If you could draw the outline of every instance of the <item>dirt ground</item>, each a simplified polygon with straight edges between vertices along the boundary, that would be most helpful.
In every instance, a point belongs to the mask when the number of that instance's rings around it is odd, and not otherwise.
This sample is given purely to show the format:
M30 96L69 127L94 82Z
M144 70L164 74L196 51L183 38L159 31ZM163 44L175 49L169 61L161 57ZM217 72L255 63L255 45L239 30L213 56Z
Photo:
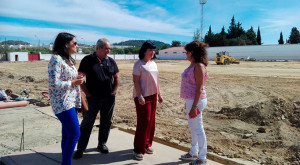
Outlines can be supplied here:
M208 151L231 158L239 158L262 164L300 164L300 62L243 62L226 66L220 66L211 61L207 68L210 76L206 86L208 99L208 104L203 114L204 124L208 142ZM190 135L184 108L184 101L179 98L181 73L188 65L188 61L161 61L157 60L160 76L161 91L164 98L164 103L158 104L156 120L156 137L185 146L189 146L190 142ZM0 62L0 88L4 89L11 88L15 94L19 94L25 89L30 92L30 97L46 102L48 101L42 97L41 93L48 90L47 65L48 61L38 61L34 62ZM136 116L132 95L133 82L132 81L132 69L134 61L117 61L120 71L121 83L118 91L114 116L114 125L124 128L135 130ZM57 139L57 134L52 137Z

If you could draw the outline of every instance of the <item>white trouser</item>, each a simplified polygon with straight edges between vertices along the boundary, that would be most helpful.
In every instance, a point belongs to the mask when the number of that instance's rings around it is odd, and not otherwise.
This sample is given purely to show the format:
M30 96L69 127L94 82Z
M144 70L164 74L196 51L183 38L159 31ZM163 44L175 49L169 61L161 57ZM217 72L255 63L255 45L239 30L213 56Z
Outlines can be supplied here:
M189 154L195 156L193 155L198 155L198 159L203 161L206 159L207 149L207 145L206 136L203 125L202 118L202 113L207 104L207 99L200 99L198 106L201 113L195 118L191 119L189 116L189 113L192 107L194 100L185 100L186 102L186 111L188 119L188 123L190 128L192 141L191 144L191 148Z

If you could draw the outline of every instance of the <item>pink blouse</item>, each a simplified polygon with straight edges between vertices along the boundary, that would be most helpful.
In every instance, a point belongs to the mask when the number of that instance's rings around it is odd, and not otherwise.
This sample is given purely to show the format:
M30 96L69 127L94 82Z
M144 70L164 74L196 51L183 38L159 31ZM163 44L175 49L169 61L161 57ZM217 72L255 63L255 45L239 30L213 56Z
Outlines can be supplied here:
M180 97L184 99L191 99L193 100L195 98L197 86L196 88L196 82L194 74L194 69L196 65L193 66L193 67L185 69L183 73L181 75L182 79L181 80ZM208 74L206 71L204 79L204 83L203 90L201 94L200 99L202 99L206 98L206 94L205 85L206 80L209 78Z
M151 95L160 93L159 86L159 79L157 66L155 62L153 61L152 60L146 63L146 62L142 60L138 60L134 65L133 70L133 75L140 76L140 84L142 92L143 97L151 96ZM136 97L137 97L135 88L133 88L133 98Z

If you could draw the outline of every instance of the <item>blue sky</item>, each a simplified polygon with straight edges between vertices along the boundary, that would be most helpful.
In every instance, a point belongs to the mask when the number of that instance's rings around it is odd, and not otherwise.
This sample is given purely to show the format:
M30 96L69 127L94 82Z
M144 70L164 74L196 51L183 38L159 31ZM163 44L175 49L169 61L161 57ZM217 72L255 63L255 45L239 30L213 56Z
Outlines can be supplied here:
M57 34L64 31L72 33L76 36L79 43L90 44L95 44L97 39L105 37L113 43L124 41L131 39L156 40L162 41L170 44L174 40L185 42L191 41L195 30L200 27L201 17L201 7L198 0L90 0L32 0L28 1L20 0L0 0L0 41L9 40L21 40L29 42L36 45L40 39L40 44L47 44L53 42ZM282 32L285 41L289 37L292 27L296 27L300 31L300 0L208 0L204 7L204 27L203 34L207 32L210 24L214 33L219 33L224 25L226 32L232 17L235 17L236 23L241 21L243 29L248 30L252 25L256 32L259 25L260 28L263 45L278 44L280 32Z

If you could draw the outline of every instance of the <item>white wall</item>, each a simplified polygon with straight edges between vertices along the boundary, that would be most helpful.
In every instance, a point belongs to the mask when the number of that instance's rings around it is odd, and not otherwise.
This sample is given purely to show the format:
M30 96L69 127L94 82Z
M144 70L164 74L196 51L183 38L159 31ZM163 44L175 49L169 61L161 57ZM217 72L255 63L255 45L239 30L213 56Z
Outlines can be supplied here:
M181 51L165 51L163 50L159 51L158 59L165 60L185 60L186 58L185 51L184 49Z
M132 55L124 54L118 54L114 55L110 54L108 56L116 60L125 60L138 59L138 54L130 54ZM51 58L52 54L40 54L40 60L44 60L49 61ZM87 55L89 54L73 54L72 57L76 60L81 60Z
M209 60L215 60L216 53L217 53L221 51L227 51L231 54L229 55L238 59L245 58L250 57L248 56L254 57L258 60L300 60L300 44L288 44L286 45L266 45L244 46L237 46L215 47L211 47L207 49L208 53L208 56ZM186 58L185 54L181 53L174 54L172 53L167 53L166 55L162 49L159 53L159 54L158 58L164 60L183 60Z
M49 61L51 59L52 55L53 54L40 54L40 60L44 60ZM85 56L89 54L72 54L72 56L75 60L79 60L83 59L84 55Z
M6 60L11 61L16 61L16 55L18 58L17 62L18 61L28 61L28 52L10 52L10 54L9 52L7 57L8 59Z
M136 54L113 54L115 55L109 54L108 56L116 60L129 60L136 59L140 58L138 56L140 55Z

